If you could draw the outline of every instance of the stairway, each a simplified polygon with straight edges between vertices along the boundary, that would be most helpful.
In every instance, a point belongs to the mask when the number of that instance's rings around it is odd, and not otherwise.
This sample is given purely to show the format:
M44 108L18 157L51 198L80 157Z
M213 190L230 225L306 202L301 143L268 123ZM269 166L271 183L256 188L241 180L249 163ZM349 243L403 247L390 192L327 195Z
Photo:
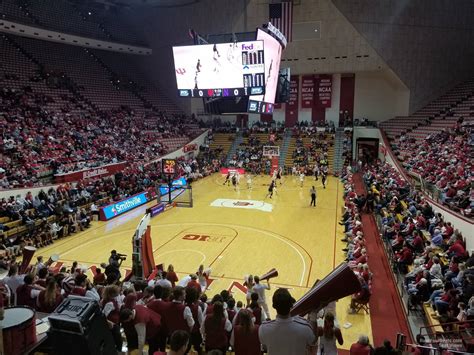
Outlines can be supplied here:
M230 160L236 152L238 147L239 147L243 140L242 131L241 133L240 131L236 133L235 138L227 154L226 160L226 164L228 164Z
M235 134L225 133L215 133L212 141L209 145L209 148L212 150L222 149L222 153L218 156L218 159L222 160L227 158L227 155L230 149L235 138Z
M343 146L343 142L345 137L344 128L337 128L335 136L334 149L334 155L333 166L332 168L333 174L339 174L343 168L344 160L343 155L342 157L344 147Z
M286 130L284 134L283 140L282 144L280 148L280 155L278 165L281 168L286 166L286 159L289 149L290 144L292 141L292 131L290 130Z

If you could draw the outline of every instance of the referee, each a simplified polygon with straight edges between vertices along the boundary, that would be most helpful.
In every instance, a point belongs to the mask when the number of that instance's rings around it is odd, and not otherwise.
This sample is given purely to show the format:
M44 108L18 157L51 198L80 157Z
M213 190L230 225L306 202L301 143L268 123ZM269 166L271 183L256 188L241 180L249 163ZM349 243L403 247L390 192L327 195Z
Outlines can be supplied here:
M316 199L317 195L316 190L314 186L312 186L312 188L310 190L311 197L311 201L310 206L312 206L316 207Z

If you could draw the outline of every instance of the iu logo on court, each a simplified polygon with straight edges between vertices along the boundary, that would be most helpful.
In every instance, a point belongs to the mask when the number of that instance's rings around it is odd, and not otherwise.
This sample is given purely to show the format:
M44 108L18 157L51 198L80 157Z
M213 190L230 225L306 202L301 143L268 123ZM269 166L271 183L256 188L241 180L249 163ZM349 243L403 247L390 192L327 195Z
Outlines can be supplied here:
M238 202L234 202L233 205L236 206L250 206L254 204L252 203L246 202L236 201Z
M185 68L177 68L176 71L176 73L180 75L184 75L186 72Z

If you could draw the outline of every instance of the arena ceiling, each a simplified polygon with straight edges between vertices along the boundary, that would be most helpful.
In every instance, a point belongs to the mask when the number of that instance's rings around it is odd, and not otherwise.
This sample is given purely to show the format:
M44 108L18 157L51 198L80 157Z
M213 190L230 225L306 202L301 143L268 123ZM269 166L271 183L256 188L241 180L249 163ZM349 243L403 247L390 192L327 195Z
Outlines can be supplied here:
M101 6L108 7L112 6L120 8L129 8L146 7L159 8L161 7L166 8L170 8L181 7L191 5L199 2L201 0L87 0L85 1L80 1L82 6L86 3L96 4Z

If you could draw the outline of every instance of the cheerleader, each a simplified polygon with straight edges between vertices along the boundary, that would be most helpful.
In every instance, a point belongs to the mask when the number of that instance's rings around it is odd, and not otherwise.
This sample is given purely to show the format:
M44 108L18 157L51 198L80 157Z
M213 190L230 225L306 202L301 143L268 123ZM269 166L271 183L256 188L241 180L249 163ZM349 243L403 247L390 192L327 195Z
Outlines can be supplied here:
M208 281L210 274L210 269L204 270L204 266L201 264L199 267L197 273L196 271L197 278L198 276L198 281L201 287L201 291L204 293L208 287Z
M244 277L244 282L243 286L247 288L246 298L246 302L247 302L246 306L247 308L250 304L251 300L251 296L253 288L255 284L254 279L252 275L248 275Z

